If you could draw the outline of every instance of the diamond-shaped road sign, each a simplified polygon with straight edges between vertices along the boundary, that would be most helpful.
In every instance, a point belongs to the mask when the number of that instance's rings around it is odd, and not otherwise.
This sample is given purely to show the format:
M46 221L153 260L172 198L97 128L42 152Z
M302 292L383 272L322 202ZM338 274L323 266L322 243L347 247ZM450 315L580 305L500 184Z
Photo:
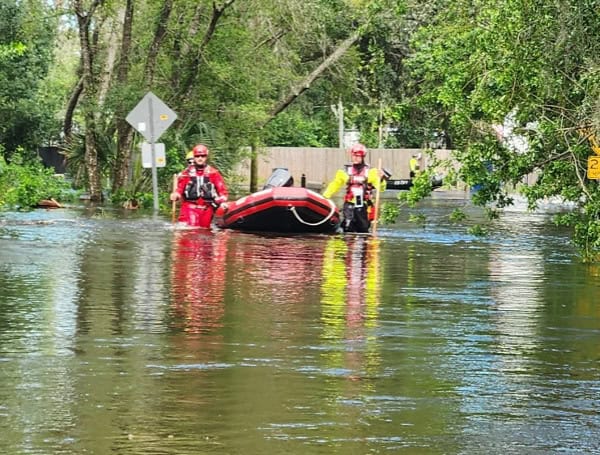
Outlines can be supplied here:
M162 134L177 118L177 114L173 111L159 98L151 92L148 92L130 113L126 116L126 121L144 137L148 142L156 142Z
M151 92L148 92L131 112L126 116L126 121L143 136L149 143L149 147L150 155L149 159L152 170L152 178L154 209L156 214L159 208L158 197L157 157L161 158L161 163L164 163L164 153L157 154L157 146L156 142L165 130L176 120L177 116L166 104ZM164 152L164 147L159 149Z

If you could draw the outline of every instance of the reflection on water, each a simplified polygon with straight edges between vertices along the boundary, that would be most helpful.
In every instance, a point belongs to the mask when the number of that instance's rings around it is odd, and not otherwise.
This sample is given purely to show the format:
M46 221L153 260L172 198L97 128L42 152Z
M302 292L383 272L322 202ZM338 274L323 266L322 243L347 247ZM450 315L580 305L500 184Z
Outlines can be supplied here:
M578 263L563 231L552 226L543 214L507 213L491 237L477 238L447 220L454 201L432 201L423 207L429 222L421 227L402 220L394 227L381 226L377 239L365 236L288 236L248 234L233 231L177 230L169 223L142 215L66 210L0 214L0 440L1 453L171 453L184 454L209 453L511 453L600 452L598 405L600 320L597 296L600 273Z
M331 374L343 376L351 380L363 379L374 376L378 363L377 340L376 333L379 301L380 297L379 254L379 240L362 236L348 236L344 237L332 237L326 245L322 276L322 289L321 304L323 327L322 339L324 344L333 344L334 347L323 353Z
M188 332L198 333L203 331L213 332L222 326L222 319L224 312L224 298L226 274L226 263L229 232L225 231L214 233L209 230L183 230L174 234L171 264L172 302L175 327L179 327Z

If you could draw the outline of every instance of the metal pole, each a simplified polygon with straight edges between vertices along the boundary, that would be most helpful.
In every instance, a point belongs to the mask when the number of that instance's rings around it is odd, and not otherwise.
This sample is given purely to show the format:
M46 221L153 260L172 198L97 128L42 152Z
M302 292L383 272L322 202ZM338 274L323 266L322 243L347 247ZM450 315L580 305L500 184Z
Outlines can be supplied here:
M148 98L149 108L149 118L150 139L151 155L152 165L151 169L152 173L153 199L153 205L155 216L159 209L158 190L157 172L156 163L155 140L154 135L154 130L153 107L152 98L150 97Z
M339 127L338 125L339 133L339 148L343 150L344 146L344 114L342 101L340 96L338 103L338 115Z

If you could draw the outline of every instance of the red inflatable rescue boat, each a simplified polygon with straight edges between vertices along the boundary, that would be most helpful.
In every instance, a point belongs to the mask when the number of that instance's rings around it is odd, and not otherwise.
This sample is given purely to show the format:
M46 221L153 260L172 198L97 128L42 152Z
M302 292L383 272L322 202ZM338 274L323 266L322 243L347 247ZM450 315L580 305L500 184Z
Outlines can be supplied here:
M283 233L335 233L340 223L340 216L339 211L334 202L311 190L301 187L280 186L268 188L241 198L234 202L229 203L226 211L220 206L215 215L215 223L218 227L249 231L257 231Z

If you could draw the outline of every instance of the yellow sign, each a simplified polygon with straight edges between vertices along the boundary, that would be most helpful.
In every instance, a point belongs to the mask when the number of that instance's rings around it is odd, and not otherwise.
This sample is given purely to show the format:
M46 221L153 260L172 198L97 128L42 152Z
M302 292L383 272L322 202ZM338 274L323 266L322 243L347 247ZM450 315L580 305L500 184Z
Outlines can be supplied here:
M589 139L593 151L598 155L600 155L600 145L597 140L595 135L593 135L588 138L588 141Z
M581 135L586 137L587 138L589 142L591 147L595 154L600 155L600 144L596 136L593 132L591 128L581 128L578 130Z
M165 121L169 119L168 115L162 114L158 116L161 121Z
M588 164L587 175L588 179L596 179L596 180L600 179L600 156L591 156L589 157L588 158Z

